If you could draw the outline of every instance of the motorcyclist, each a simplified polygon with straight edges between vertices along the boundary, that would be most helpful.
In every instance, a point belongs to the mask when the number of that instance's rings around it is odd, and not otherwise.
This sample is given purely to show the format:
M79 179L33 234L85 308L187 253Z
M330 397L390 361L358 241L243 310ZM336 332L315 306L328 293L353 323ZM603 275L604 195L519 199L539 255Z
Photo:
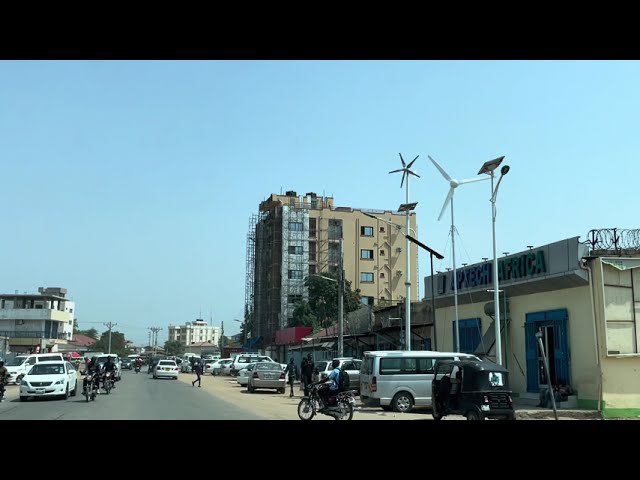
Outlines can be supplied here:
M4 367L4 361L0 361L0 402L4 402L5 384L6 383L8 383L10 375L6 367Z
M116 370L115 363L112 362L112 358L111 357L107 357L107 359L103 366L103 372L104 374L109 373L111 374L112 382L112 388L115 389Z
M135 368L138 370L140 370L142 366L142 359L139 357L137 357L135 361Z
M86 376L83 380L83 391L86 392L87 382L87 376L92 374L94 381L95 389L97 393L99 393L100 373L100 365L97 361L97 357L93 356L87 365L86 371L85 372Z
M340 371L340 361L335 358L332 362L332 366L333 370L329 375L327 379L317 383L325 383L318 389L318 394L323 403L320 409L320 411L324 410L328 405L328 398L331 396L336 396L340 391L339 379Z

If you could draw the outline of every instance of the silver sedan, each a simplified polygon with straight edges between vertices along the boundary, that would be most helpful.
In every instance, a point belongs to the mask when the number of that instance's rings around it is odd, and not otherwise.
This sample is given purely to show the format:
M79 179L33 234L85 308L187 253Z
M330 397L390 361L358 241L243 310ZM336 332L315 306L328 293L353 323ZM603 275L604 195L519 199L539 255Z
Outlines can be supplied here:
M255 364L255 366L248 378L247 388L248 392L252 393L257 389L276 389L280 393L285 393L285 375L280 364L271 362L260 362Z

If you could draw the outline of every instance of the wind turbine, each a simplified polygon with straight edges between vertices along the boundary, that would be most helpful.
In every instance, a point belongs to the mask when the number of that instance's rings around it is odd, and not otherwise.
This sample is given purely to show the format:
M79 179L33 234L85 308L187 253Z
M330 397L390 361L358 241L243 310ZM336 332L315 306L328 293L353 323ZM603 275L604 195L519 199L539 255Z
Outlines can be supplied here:
M411 351L411 338L410 303L411 289L410 262L410 242L407 237L405 250L406 254L406 275L405 284L406 288L405 303L405 349ZM414 209L417 203L409 204L409 176L413 175L420 178L418 174L412 171L411 167L420 155L417 155L407 166L400 152L399 153L403 168L388 172L391 173L403 172L400 188L402 188L406 175L406 203L400 206L400 210L404 210L406 215L406 235L410 235L410 211Z
M451 204L451 228L452 244L454 291L455 319L455 351L460 351L459 318L458 319L457 277L457 273L455 251L455 234L454 211L454 205L453 200L455 189L462 184L471 183L485 180L489 177L462 180L458 180L450 177L448 173L428 154L429 158L445 179L449 182L450 188L440 213L437 220L440 221L448 205Z

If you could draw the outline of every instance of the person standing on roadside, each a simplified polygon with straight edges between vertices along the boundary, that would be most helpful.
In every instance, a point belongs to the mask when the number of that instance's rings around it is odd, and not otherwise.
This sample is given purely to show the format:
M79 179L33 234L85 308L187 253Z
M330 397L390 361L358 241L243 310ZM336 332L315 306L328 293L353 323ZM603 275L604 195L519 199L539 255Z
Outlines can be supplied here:
M197 362L194 367L194 371L196 374L197 378L192 382L192 386L195 386L195 384L197 381L199 389L201 386L201 376L203 372L203 368L200 362Z
M304 395L307 396L309 395L309 386L312 382L312 378L315 367L312 357L311 353L308 353L306 358L303 361L301 372L302 376L301 381L303 385L304 391Z
M6 383L8 383L9 378L9 374L7 369L4 365L4 361L0 361L0 402L4 402L5 384Z
M288 382L290 386L290 397L294 397L293 388L294 382L297 375L297 367L294 361L294 357L290 357L290 361L285 370L285 375L289 374L288 381Z

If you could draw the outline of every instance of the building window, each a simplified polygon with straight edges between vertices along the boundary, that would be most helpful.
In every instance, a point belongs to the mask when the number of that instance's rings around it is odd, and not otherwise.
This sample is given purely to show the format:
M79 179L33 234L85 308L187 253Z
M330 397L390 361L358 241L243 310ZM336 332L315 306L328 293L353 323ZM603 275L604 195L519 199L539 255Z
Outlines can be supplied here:
M373 283L374 281L374 274L369 272L361 272L361 276L360 281L363 283Z
M3 300L5 299L1 300L1 304L0 308L3 309L5 308L5 300Z
M384 226L380 226L379 228L379 232L381 233L385 233L385 228Z
M298 302L301 302L303 298L302 295L288 295L288 303L290 304L294 304Z
M385 278L385 274L384 272L380 272L380 278L383 279Z
M303 230L303 223L301 222L289 222L289 230L291 231L295 231L302 232Z
M373 237L373 227L366 226L362 226L364 227L361 227L361 236Z
M302 255L303 253L303 247L301 246L289 246L288 249L288 253L291 254L298 255Z
M379 253L380 256L384 256L385 254L385 252L382 248L379 252Z
M317 266L314 264L310 264L309 267L309 274L311 275L315 275L317 272Z
M337 243L330 243L329 246L329 263L338 264L340 261L340 245Z
M291 279L301 279L303 278L303 274L302 270L289 270L288 273L288 278Z
M309 242L309 260L312 261L316 261L317 257L316 258L317 252L317 243L315 242Z
M370 296L362 296L361 299L361 303L365 305L372 306L374 305L374 297Z
M329 239L342 239L342 220L338 219L329 219Z
M469 319L459 320L459 324L458 331L459 329L460 346L459 351L463 353L473 354L480 343L482 334L481 323L481 318L473 318ZM455 321L452 322L454 344L456 335L455 327Z
M361 249L361 257L359 258L364 259L373 260L373 250L367 250L363 249L362 251Z
M640 309L640 269L634 268L622 270L609 266L603 260L606 331L606 346L608 355L632 354L640 354L640 327L639 323Z
M315 218L309 218L309 236L312 237L316 237L317 233L317 219Z

